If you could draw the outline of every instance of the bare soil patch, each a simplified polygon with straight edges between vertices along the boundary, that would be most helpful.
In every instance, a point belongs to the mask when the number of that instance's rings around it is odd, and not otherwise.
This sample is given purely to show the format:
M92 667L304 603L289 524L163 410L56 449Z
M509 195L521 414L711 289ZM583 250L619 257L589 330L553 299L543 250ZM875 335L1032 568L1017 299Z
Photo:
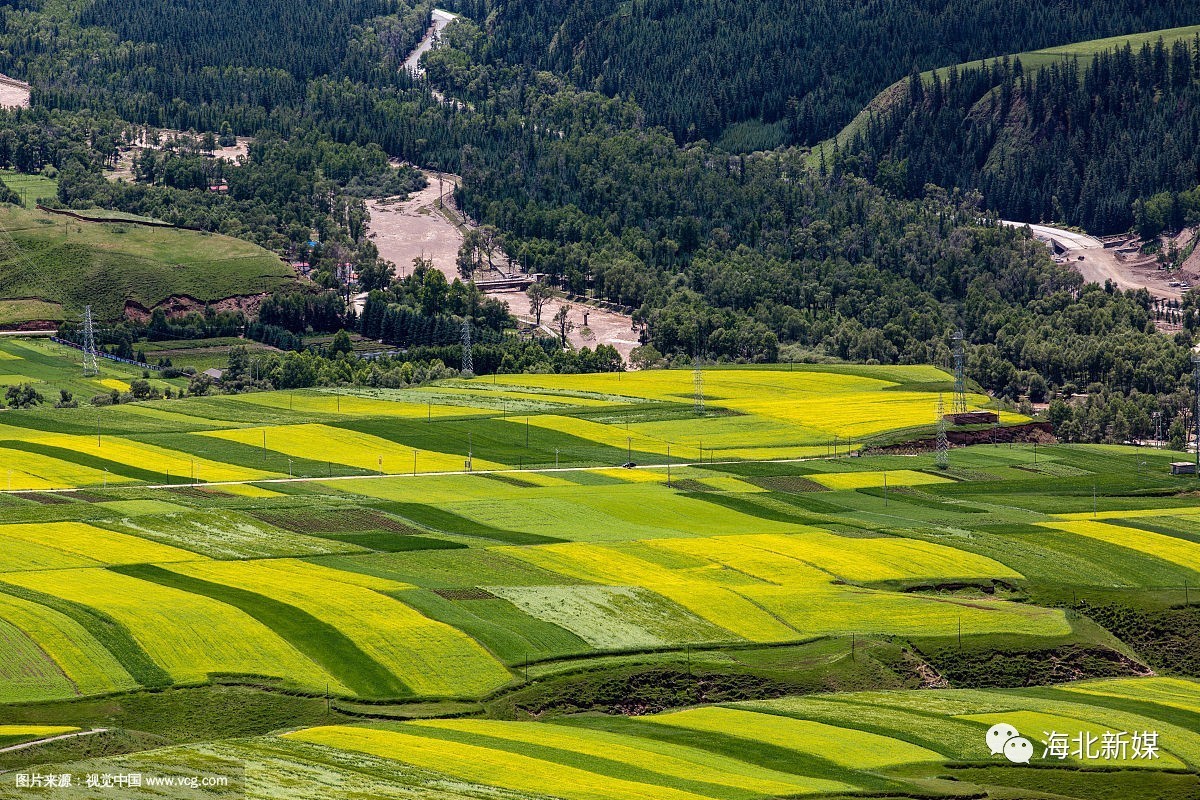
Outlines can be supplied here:
M0 74L0 107L11 108L19 107L26 108L30 106L31 91L29 84L10 77L6 75Z

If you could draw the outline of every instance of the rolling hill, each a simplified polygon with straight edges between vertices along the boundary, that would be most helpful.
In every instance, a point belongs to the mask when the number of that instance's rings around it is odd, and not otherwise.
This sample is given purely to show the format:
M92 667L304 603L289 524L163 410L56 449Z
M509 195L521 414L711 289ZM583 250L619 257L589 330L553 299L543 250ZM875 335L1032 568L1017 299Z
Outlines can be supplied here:
M256 295L279 288L293 280L293 272L279 257L254 244L237 239L195 231L139 225L129 221L91 222L39 211L4 206L0 216L0 327L42 322L56 322L79 314L88 303L100 320L118 320L128 307L144 312L172 298L190 298L196 305Z

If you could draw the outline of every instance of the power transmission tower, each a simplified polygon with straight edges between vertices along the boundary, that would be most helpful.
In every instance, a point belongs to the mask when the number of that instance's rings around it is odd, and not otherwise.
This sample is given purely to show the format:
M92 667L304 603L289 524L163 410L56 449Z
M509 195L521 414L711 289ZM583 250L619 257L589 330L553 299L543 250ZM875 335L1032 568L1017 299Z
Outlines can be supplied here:
M939 394L937 410L937 426L936 453L935 464L937 468L942 469L948 468L948 454L949 448L944 410L943 397Z
M952 405L952 411L956 414L967 412L967 405L965 393L964 354L963 332L960 328L953 334L952 339L954 346L955 379L954 394Z
M93 318L91 305L87 305L84 310L83 337L82 349L83 353L83 376L88 377L98 376L100 371L98 361Z
M693 374L694 383L695 413L700 416L703 416L705 412L704 403L703 380L699 357L694 358L694 376Z
M466 375L474 375L473 364L471 334L471 326L470 319L466 318L462 324L462 373Z

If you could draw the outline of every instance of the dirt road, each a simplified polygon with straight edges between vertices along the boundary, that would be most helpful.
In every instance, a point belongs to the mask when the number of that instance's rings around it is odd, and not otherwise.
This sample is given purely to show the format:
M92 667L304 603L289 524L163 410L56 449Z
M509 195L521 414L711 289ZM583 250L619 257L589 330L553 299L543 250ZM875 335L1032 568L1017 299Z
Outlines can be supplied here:
M1095 237L1059 228L1040 225L1029 225L1035 238L1049 246L1060 262L1068 264L1078 271L1086 281L1103 285L1107 281L1122 290L1146 289L1153 297L1176 300L1182 297L1184 289L1168 285L1171 280L1189 279L1184 270L1176 273L1159 270L1156 258L1135 252L1121 252L1127 248L1109 246ZM1000 224L1011 227L1025 227L1025 223L1002 220Z
M17 751L52 742L57 741L99 734L107 732L109 728L98 728L59 735L31 741L0 748L0 753L5 753Z
M444 28L458 16L442 9L433 9L431 17L431 24L425 36L415 49L410 53L404 64L404 68L418 76L423 75L424 71L419 62L422 55L431 49Z

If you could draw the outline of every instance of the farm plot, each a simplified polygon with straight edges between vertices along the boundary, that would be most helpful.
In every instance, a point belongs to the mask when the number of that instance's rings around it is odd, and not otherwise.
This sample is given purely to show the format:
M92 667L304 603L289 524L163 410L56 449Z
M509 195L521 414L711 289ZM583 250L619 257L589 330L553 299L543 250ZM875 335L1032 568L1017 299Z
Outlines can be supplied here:
M972 633L1023 632L1031 635L1062 636L1071 630L1062 612L992 600L945 600L833 584L833 574L820 568L820 562L805 560L803 538L792 544L783 537L735 536L649 541L651 548L692 557L691 565L675 566L637 556L619 546L575 543L505 551L509 555L570 576L619 585L641 586L656 592L715 625L752 641L787 641L815 635L855 632L942 636L961 630ZM945 564L956 573L1013 576L1012 571L995 562L965 553L957 556L946 548L916 548L909 551L916 557L932 557L929 569ZM884 555L874 576L906 574L894 566L902 549ZM870 547L876 540L847 540L847 550L861 548L864 563L870 568ZM841 569L855 570L850 560L826 545L826 553L833 552ZM816 545L809 557L820 557L820 541L814 537Z
M7 745L22 741L38 739L77 731L80 729L74 726L52 725L0 725L0 745Z
M615 759L580 759L565 751L551 751L542 758L498 748L499 740L486 740L484 745L433 737L419 726L405 726L395 730L333 726L299 731L285 736L308 742L400 760L424 768L440 771L454 777L513 790L546 793L569 800L611 800L618 797L628 800L695 800L706 797L763 797L759 792L733 793L715 782L684 781L654 770L636 769ZM852 785L828 780L793 778L779 783L789 786L789 794L805 794L854 789ZM714 768L712 772L728 780L731 774ZM675 787L680 784L688 785L705 793ZM563 761L583 762L589 767L571 765ZM638 779L619 777L622 773L636 775ZM698 764L695 773L706 774ZM551 760L556 754L562 761Z
M413 453L417 452L418 472L443 472L464 470L462 456L409 447L378 437L345 429L307 423L298 425L247 428L199 433L194 435L212 437L261 448L265 432L267 449L293 457L318 460L385 473L407 473L413 470ZM504 465L475 459L473 465L474 469L495 469Z
M0 525L0 550L7 550L13 543L37 545L62 551L89 561L112 564L185 561L200 558L196 553L81 523L69 522Z
M1047 527L1087 537L1134 550L1195 571L1200 573L1200 544L1167 535L1092 520L1070 520L1042 524Z
M769 796L803 793L813 790L812 780L753 765L692 747L650 740L638 739L606 731L557 725L531 725L522 723L485 720L432 720L411 725L432 734L460 734L451 740L506 749L537 753L550 760L598 760L594 763L613 762L670 779L718 786ZM707 787L695 787L702 792Z
M279 476L276 474L193 456L181 452L118 436L106 436L61 434L0 425L0 440L11 439L55 449L65 454L74 454L62 460L87 464L88 458L128 465L154 479L160 479L164 483L186 480L203 481L246 481Z
M421 696L474 696L482 695L511 680L511 675L475 641L456 629L428 618L382 591L399 592L411 586L351 573L345 574L333 569L291 560L261 560L249 562L216 562L179 565L171 569L182 574L262 594L295 607L331 625L353 641L367 655L392 673Z
M889 471L869 471L814 473L806 477L833 490L869 488L888 486L913 486L946 483L951 483L950 479L918 471L902 469Z
M387 417L397 417L413 419L440 418L487 414L488 410L461 406L445 406L432 401L428 403L365 397L355 393L312 390L298 391L264 392L245 394L223 400L223 402L237 404L241 403L311 415Z
M1140 703L1149 703L1179 709L1200 715L1200 687L1195 682L1179 678L1161 677L1148 678L1088 682L1066 685L1061 690L1087 695L1131 700Z
M1142 766L1194 766L1200 755L1200 737L1194 729L1194 716L1180 714L1176 722L1170 715L1154 712L1151 704L1146 715L1126 710L1121 701L1144 682L1152 696L1164 691L1160 679L1119 679L1084 682L1050 689L1010 690L926 690L918 692L863 692L824 696L793 697L733 704L735 708L875 732L932 750L954 760L983 760L989 758L984 733L993 722L1008 722L1036 744L1034 763L1045 763L1041 741L1047 737L1042 731L1089 732L1098 737L1105 731L1158 731L1164 759ZM1193 681L1180 681L1166 689L1174 706L1200 704L1200 684Z
M819 703L815 710L807 696L735 704L739 708L768 711L804 718L816 715L826 719L832 703L845 704L837 724L858 728L887 727L891 735L947 753L955 759L975 760L988 758L983 732L995 721L1007 721L1008 716L1024 713L1056 717L1060 732L1064 726L1071 731L1158 731L1162 750L1194 768L1200 759L1200 738L1194 728L1194 715L1156 713L1152 715L1127 710L1120 700L1074 692L1067 688L1016 690L977 690L957 689L914 692L863 692L810 699ZM951 734L943 737L935 725L939 718L960 725L964 723L974 727L975 734ZM1043 738L1043 719L1028 718L1028 730L1016 726L1034 742ZM1122 679L1114 681L1093 681L1080 685L1103 691L1111 683L1120 688L1129 681ZM1200 683L1190 682L1192 699L1200 699ZM1035 763L1041 761L1042 747L1036 748ZM940 743L931 747L925 737L932 737Z
M508 529L579 541L612 541L681 536L706 536L740 532L784 533L795 529L791 524L748 515L732 509L680 494L656 483L640 482L636 484L606 487L601 493L587 486L555 487L524 490L515 496L445 503L444 507L466 517Z
M713 642L735 640L730 633L700 618L661 596L639 587L609 586L543 586L539 587L486 587L488 591L507 600L531 616L570 631L596 649L656 648L683 642Z
M19 629L0 618L0 693L0 702L21 702L70 697L75 694L75 687L52 659L30 638Z
M731 537L732 541L743 547L759 549L804 562L843 579L863 582L910 579L935 578L947 580L981 578L1022 578L1019 573L995 560L946 546L915 540L891 537L867 539L850 538L814 529L790 535L756 535ZM656 547L687 551L702 555L705 551L686 541L668 542L655 543Z
M129 478L100 469L32 452L5 447L0 441L0 488L11 490L30 490L115 485L128 482Z
M781 717L723 707L709 707L645 717L646 722L726 735L809 753L819 753L845 767L860 769L875 769L903 764L942 760L940 754L919 746L877 734L805 720Z
M472 587L459 589L444 589L437 592L426 590L410 590L398 593L397 597L426 616L461 630L482 644L507 665L517 665L526 660L535 661L592 652L592 646L567 629L529 615L513 604L485 590Z
M63 672L78 693L83 695L107 693L135 688L137 683L111 653L76 621L53 609L0 591L0 619L15 626L40 648Z
M237 609L214 600L101 569L63 569L45 572L22 572L6 576L6 581L98 609L126 627L143 650L178 683L205 682L212 673L231 673L279 677L298 686L321 691L330 683L341 691L346 691L336 681L262 624Z
M811 443L825 445L838 433L840 439L859 438L895 429L934 424L937 401L936 391L910 391L902 388L905 383L933 383L949 381L951 376L933 367L870 369L835 371L807 365L794 371L739 369L712 369L703 371L704 389L711 405L807 428L813 437ZM557 376L502 376L502 384L549 389L568 387L579 390L678 402L691 400L694 390L691 370L656 370L615 375ZM968 399L973 408L986 402L988 398L972 394ZM818 424L826 420L838 420L833 428ZM1017 415L1001 415L1004 420L1019 420Z
M231 511L199 511L189 510L179 513L131 517L103 523L115 529L216 559L255 558L279 556L307 556L324 554L365 552L363 548L350 544L307 536L274 527L248 515ZM153 559L159 561L180 559Z

